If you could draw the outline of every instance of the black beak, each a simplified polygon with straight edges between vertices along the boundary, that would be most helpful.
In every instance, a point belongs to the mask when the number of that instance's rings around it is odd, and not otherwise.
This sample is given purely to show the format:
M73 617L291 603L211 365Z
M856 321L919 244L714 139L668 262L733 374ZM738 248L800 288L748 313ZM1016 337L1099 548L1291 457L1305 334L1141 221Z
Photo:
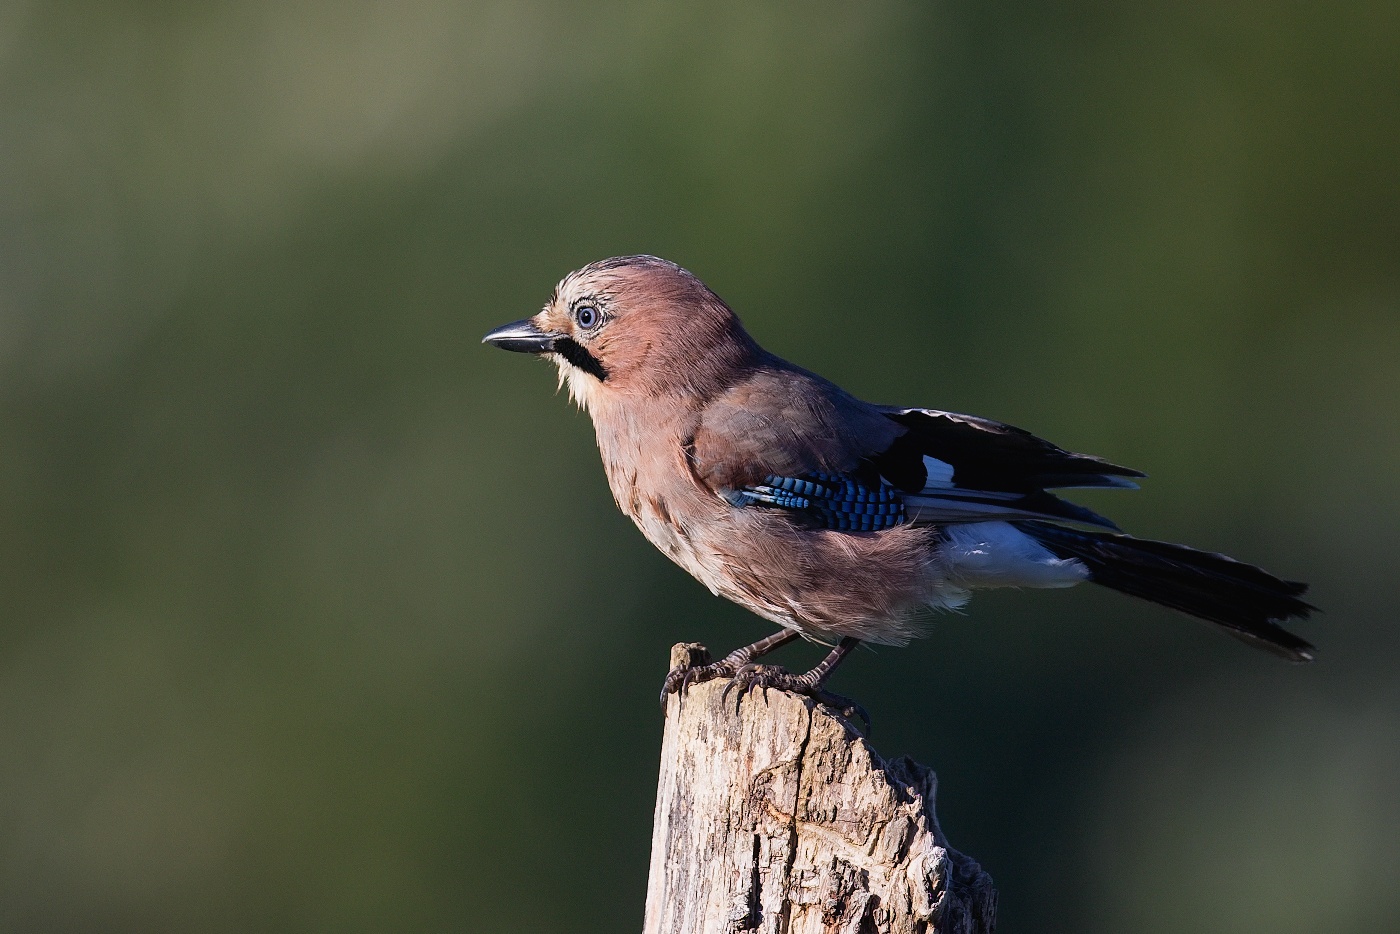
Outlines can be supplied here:
M531 319L524 319L519 321L499 327L486 335L482 342L508 351L537 354L553 352L560 335L545 332L540 330Z

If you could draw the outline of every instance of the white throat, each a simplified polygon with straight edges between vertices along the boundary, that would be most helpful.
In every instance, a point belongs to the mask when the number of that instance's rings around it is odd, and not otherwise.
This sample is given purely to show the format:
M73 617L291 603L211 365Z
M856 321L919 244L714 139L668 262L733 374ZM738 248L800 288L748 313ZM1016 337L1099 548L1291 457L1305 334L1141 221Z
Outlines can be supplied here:
M594 376L578 368L558 354L549 354L548 358L558 367L560 389L567 387L571 400L584 411L591 411L593 403L596 399L600 384Z

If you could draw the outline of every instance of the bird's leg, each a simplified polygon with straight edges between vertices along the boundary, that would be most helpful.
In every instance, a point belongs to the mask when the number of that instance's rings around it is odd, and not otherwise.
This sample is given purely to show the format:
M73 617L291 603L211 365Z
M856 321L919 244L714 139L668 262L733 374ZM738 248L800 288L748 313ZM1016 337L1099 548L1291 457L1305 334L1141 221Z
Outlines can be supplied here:
M853 637L845 637L813 669L801 675L795 675L777 666L744 665L735 673L733 686L745 690L772 687L798 693L811 695L819 691L839 663L859 644L860 640Z
M814 668L802 675L794 675L781 667L746 664L734 673L733 680L725 689L726 696L731 689L738 689L741 697L756 688L776 688L809 696L821 703L839 710L846 716L859 716L864 723L868 735L871 723L868 714L862 706L848 698L824 690L823 685L837 666L861 642L856 637L846 637Z
M730 677L743 668L750 665L756 659L798 638L799 633L793 630L784 629L752 644L733 651L718 662L700 666L682 665L672 669L667 675L661 694L661 701L664 706L668 694L679 692L683 693L690 684L699 683L721 677Z

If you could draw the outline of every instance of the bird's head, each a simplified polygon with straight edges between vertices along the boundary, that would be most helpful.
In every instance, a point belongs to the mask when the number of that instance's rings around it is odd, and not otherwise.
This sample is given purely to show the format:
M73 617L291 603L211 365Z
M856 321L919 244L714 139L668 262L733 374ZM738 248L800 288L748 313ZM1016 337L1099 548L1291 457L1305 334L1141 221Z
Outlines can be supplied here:
M646 255L611 258L590 264L564 277L540 314L491 331L482 341L507 350L544 355L558 366L561 380L577 403L589 410L613 400L683 395L709 395L734 370L761 353L727 305L695 276L669 261Z

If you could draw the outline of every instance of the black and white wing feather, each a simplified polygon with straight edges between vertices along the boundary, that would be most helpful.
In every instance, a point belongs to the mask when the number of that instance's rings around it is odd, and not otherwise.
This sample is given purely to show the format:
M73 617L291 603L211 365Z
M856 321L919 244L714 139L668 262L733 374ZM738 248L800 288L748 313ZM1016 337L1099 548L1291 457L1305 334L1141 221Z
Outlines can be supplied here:
M1079 487L1137 488L1131 479L1145 474L1092 456L1072 453L1019 428L988 419L931 409L880 407L883 414L906 429L885 451L867 458L868 469L902 492L909 521L929 523L951 523L1023 519L1054 519L1117 529L1110 520L1050 493L1049 489Z

